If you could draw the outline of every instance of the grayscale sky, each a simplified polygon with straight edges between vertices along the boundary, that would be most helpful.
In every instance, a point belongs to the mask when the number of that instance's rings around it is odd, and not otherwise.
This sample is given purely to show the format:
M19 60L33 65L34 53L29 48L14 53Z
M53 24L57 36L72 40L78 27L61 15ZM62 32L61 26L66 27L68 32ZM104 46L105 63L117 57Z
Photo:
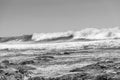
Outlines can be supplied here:
M0 0L0 36L8 36L15 35L30 34L36 32L58 32L72 30L82 30L80 29L91 27L102 28L107 27L105 28L111 27L120 26L120 0Z

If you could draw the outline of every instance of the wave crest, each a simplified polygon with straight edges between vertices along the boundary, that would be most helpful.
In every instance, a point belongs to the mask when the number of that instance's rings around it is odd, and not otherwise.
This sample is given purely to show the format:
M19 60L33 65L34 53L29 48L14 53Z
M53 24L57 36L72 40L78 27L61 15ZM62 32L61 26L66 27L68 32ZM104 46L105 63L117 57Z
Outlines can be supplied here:
M32 40L37 41L42 41L55 40L60 40L64 39L62 40L67 39L71 39L73 36L73 32L71 31L67 31L69 32L64 32L50 33L34 33L32 37Z
M65 32L51 33L34 33L32 37L32 40L36 41L40 41L49 40L47 41L51 40L66 39L64 38L72 40L89 39L92 40L96 39L94 40L98 39L96 40L107 39L119 39L120 37L120 28L118 27L114 27L116 28L108 28L104 29L90 28L84 29L80 31L71 31ZM71 36L73 37L70 37Z
M113 39L120 38L120 31L119 27L114 27L116 28L101 29L91 28L85 29L81 31L75 32L74 35L75 33L74 38L75 39L79 39L83 38L88 39Z
M34 33L31 35L16 36L14 37L0 37L0 42L14 42L12 41L17 42L26 42L30 41L34 42L43 41L41 42L48 41L46 42L53 41L73 41L77 40L77 41L81 40L79 41L84 40L82 41L87 40L96 40L111 39L120 39L120 29L119 27L116 27L112 28L101 29L93 28L89 28L78 31L70 31L64 32L48 33Z

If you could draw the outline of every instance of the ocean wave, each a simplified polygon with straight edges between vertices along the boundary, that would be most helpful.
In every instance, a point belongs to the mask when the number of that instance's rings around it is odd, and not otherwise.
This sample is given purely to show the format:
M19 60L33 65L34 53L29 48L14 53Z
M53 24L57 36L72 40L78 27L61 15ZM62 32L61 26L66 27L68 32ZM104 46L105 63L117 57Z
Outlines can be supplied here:
M65 40L73 38L73 34L75 34L71 31L67 31L69 32L64 32L50 33L34 33L32 37L32 40L37 41L46 41L59 40Z
M62 39L64 40L66 38L67 39L74 40L72 41L77 40L86 40L84 39L89 40L95 40L110 39L119 39L120 37L120 28L118 27L114 27L116 28L108 28L104 29L90 28L84 29L80 31L71 31L65 32L51 33L34 33L32 37L32 40L37 41L41 41L48 40L46 41L55 40L61 40L59 39L63 40ZM71 36L73 37L70 37Z
M89 28L79 31L75 32L74 35L74 39L79 39L83 38L88 39L116 39L120 38L120 31L119 27L116 27L114 28L100 29L93 28Z
M75 40L79 41L83 41L88 40L86 41L91 40L97 40L112 39L120 39L120 29L119 27L116 27L112 28L104 28L100 29L94 28L89 28L78 31L71 31L63 32L47 33L34 33L31 35L16 36L14 37L0 37L0 42L12 42L12 41L16 42L14 41L19 42L25 42L29 41L36 42L42 42L46 41L44 42L55 41L64 41L62 42L67 41L77 41Z
M23 36L19 36L9 37L0 37L0 42L9 42L11 41L14 42L12 41L17 42L24 42L31 41L32 35L21 35Z

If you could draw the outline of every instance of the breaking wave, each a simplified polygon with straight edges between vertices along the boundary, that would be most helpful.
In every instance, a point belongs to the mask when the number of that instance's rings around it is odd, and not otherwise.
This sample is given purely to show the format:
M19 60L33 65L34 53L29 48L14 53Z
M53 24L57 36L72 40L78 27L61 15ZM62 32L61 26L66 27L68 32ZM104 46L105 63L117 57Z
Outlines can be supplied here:
M73 34L75 34L71 31L67 31L69 32L64 32L50 33L34 33L32 37L32 40L37 41L49 41L62 40L68 40L73 38Z
M48 33L34 33L31 35L27 35L11 37L0 37L0 42L5 42L14 41L25 42L29 41L36 42L41 42L48 41L46 42L53 41L72 41L79 40L77 41L81 40L85 41L86 40L97 40L112 39L120 39L120 29L119 27L116 27L112 28L101 29L93 28L89 28L78 31L70 31L64 32Z
M65 32L51 33L34 33L32 37L32 40L37 41L42 41L49 40L47 41L52 40L63 40L61 39L65 40L64 39L74 40L72 41L77 40L95 40L110 39L119 39L120 37L120 28L118 27L116 27L114 28L101 29L91 28L84 29L80 31L71 31Z
M102 39L119 39L120 37L120 31L119 27L114 28L102 29L91 28L89 28L79 31L75 32L74 35L74 39L79 39L83 38L88 39L99 39L97 40Z

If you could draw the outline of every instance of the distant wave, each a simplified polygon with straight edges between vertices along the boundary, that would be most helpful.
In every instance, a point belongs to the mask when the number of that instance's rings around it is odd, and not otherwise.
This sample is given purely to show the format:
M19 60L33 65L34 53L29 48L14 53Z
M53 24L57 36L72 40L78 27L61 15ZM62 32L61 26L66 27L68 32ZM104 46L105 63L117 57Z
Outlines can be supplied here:
M55 41L76 41L76 40L80 41L84 40L82 41L97 40L112 39L120 39L120 29L119 27L115 27L113 28L100 29L94 28L89 28L78 31L70 31L64 32L48 33L34 33L31 35L16 36L14 37L0 37L0 42L7 42L12 41L25 42L29 41L36 42L42 42L46 41L44 42Z
M8 37L0 37L0 42L4 42L15 41L24 42L31 41L32 35L22 35L24 36L20 36Z

